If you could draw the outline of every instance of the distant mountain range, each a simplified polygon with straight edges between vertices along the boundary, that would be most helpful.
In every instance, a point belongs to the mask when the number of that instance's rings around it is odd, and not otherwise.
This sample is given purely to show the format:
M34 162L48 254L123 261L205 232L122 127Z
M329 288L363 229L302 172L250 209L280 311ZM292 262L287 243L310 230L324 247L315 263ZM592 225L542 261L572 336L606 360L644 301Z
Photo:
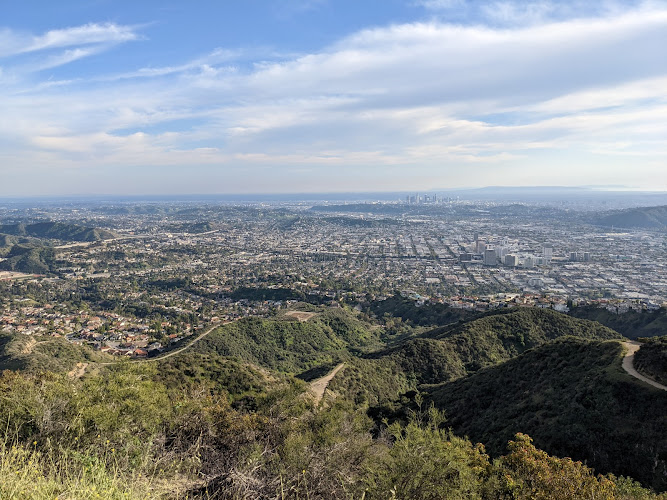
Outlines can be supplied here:
M18 224L0 225L0 234L15 236L56 239L65 241L86 242L98 241L115 237L115 233L103 229L86 227L77 225L51 221L28 224Z
M667 230L667 205L662 206L644 207L623 210L612 213L599 219L597 223L603 226L633 229L635 228Z

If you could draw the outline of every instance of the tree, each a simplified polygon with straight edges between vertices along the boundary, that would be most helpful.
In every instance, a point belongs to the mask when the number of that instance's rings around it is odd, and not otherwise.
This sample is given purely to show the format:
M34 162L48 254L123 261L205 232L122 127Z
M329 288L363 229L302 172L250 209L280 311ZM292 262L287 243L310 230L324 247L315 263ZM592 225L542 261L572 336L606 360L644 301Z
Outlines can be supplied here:
M551 456L535 447L528 435L518 433L508 445L509 453L494 463L494 475L497 482L492 487L501 498L541 500L614 500L616 487L612 479L600 475L596 477L592 469L569 458L560 458Z

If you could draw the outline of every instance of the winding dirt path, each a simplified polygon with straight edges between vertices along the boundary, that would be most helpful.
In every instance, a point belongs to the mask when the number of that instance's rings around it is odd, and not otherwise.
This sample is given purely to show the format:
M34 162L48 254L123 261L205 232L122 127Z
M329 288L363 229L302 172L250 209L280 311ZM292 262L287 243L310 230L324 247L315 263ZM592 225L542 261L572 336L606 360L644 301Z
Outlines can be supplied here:
M313 380L310 384L310 391L314 394L316 403L319 403L323 397L326 389L329 383L338 372L344 368L344 363L340 363L342 364L337 365L333 370L326 375L320 378Z
M639 373L634 367L633 363L635 354L641 346L641 343L634 341L624 341L623 344L627 350L622 362L623 369L630 375L656 388L667 391L667 386L661 384Z

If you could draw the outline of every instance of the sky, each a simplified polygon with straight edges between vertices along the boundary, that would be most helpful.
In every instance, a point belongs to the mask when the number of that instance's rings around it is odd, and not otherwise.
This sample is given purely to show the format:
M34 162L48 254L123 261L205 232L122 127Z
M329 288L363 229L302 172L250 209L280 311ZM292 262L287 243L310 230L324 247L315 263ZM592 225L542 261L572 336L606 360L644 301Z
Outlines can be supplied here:
M636 1L388 0L96 0L22 1L0 0L0 196L46 196L80 194L172 194L406 191L491 186L623 186L631 189L667 190L667 0Z

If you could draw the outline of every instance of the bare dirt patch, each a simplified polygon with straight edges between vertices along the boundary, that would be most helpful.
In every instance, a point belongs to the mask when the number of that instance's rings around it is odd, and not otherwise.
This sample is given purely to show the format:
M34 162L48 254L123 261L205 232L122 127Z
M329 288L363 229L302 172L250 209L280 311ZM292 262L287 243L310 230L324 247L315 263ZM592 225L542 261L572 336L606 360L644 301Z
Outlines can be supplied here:
M301 322L303 322L307 321L315 316L319 313L312 312L296 311L288 311L285 315L296 319Z
M76 379L80 379L85 373L88 363L80 362L78 362L74 368L67 374L70 378Z

